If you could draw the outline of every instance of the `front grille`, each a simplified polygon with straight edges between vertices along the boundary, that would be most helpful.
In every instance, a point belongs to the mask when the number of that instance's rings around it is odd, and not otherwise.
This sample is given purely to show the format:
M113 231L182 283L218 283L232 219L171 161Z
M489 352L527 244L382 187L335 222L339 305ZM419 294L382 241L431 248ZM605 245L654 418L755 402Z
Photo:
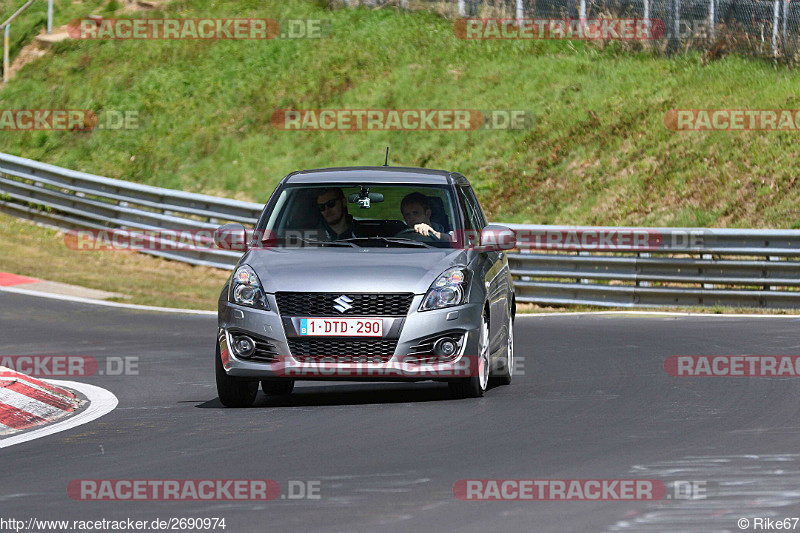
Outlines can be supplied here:
M334 316L338 317L345 316L394 316L399 317L407 315L413 298L413 293L367 294L332 293L303 293L277 292L276 297L279 314L283 316L320 317ZM337 304L333 301L343 295L352 300L349 304L353 307L343 313L334 308Z
M398 343L398 339L288 339L290 351L293 357L300 362L325 362L348 363L386 363L391 359Z
M254 339L256 342L256 348L254 354L249 359L267 361L273 361L279 356L279 352L277 348L274 344L258 339Z

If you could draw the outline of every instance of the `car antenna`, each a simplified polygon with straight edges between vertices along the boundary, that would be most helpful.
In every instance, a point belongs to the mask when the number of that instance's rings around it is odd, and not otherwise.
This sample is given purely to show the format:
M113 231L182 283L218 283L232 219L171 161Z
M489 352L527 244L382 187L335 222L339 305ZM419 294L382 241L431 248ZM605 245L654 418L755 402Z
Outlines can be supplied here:
M387 145L386 151L385 162L383 166L386 167L388 167L388 162L389 148Z

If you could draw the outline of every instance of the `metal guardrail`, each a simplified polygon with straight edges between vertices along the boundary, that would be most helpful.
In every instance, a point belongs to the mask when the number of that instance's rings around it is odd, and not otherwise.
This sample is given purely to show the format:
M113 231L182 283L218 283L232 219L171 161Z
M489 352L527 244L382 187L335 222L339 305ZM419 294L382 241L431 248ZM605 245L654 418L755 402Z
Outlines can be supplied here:
M518 301L549 305L590 305L624 307L657 306L716 306L800 308L800 230L584 227L505 224L516 231L519 251L508 255ZM264 205L150 186L102 177L0 153L0 211L62 229L123 229L152 231L214 229L225 222L237 222L254 227ZM231 269L241 256L240 252L210 248L186 250L140 250L146 253L192 264Z
M505 224L516 231L521 250L508 256L518 301L549 305L588 305L622 307L697 306L718 306L780 308L800 308L800 230L782 230L671 228L570 227ZM604 246L598 246L599 236L630 235L636 233L642 236L640 246L618 247L613 239ZM583 234L590 234L589 246L578 244ZM524 241L536 241L538 245L524 249Z
M14 156L0 153L0 211L63 230L82 229L123 229L153 231L174 230L213 230L225 222L238 222L254 226L263 208L263 204L245 202L133 183L89 174ZM241 256L239 252L209 248L187 250L140 250L145 253L197 265L228 269L232 268Z

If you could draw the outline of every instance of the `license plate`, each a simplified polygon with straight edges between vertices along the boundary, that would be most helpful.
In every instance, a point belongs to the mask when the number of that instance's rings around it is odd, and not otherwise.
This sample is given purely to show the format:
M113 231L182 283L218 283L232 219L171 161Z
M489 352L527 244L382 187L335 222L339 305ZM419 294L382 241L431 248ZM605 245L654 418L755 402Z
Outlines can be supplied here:
M300 335L327 336L366 337L382 337L383 333L382 320L378 320L351 318L332 319L312 318L304 318L300 320Z

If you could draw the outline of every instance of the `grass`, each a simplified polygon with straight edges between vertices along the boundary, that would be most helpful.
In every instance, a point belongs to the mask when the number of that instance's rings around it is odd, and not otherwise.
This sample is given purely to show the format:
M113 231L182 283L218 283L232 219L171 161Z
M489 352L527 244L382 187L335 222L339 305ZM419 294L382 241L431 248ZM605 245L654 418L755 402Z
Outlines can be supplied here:
M384 146L392 146L390 159L394 164L456 169L470 178L492 220L514 222L665 226L800 227L796 132L674 132L664 127L664 114L672 108L798 108L798 73L760 61L732 56L706 65L696 53L670 60L610 45L603 48L563 42L467 42L454 37L452 22L431 13L360 9L329 10L317 2L294 0L277 2L173 1L163 10L145 16L313 18L332 21L332 35L322 39L256 41L73 41L58 44L52 54L23 69L0 95L0 107L63 108L140 112L140 129L79 134L60 132L0 132L5 151L56 164L131 181L265 202L278 180L292 170L336 165L381 164ZM524 131L421 132L298 132L276 130L269 122L274 109L341 108L416 108L527 109L536 113L536 126Z

